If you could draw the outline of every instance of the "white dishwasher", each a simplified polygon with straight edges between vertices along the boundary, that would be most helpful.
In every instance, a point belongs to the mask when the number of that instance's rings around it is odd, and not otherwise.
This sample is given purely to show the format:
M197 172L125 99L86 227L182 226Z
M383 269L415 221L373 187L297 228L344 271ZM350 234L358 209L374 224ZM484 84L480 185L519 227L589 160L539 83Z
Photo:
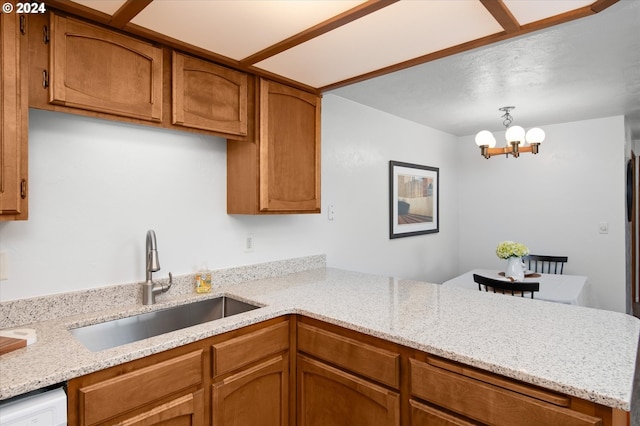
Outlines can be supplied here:
M63 388L59 387L51 390L38 391L30 393L4 401L0 401L0 426L67 426L67 399L66 394Z

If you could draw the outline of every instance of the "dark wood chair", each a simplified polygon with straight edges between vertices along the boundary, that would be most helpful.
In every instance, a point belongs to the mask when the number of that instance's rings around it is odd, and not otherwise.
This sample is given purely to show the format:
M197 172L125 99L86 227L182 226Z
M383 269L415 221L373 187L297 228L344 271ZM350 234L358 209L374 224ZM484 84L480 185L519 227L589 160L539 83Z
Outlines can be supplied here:
M525 293L530 294L531 298L534 299L534 292L539 291L539 282L516 282L494 279L475 274L473 274L474 281L478 284L479 291L482 291L482 285L484 285L487 292L492 289L494 293L510 294L513 296L519 296L524 297Z
M564 265L568 260L568 256L560 256L540 255L530 254L524 258L528 265L528 269L534 272L540 273L559 274L563 274L563 269Z

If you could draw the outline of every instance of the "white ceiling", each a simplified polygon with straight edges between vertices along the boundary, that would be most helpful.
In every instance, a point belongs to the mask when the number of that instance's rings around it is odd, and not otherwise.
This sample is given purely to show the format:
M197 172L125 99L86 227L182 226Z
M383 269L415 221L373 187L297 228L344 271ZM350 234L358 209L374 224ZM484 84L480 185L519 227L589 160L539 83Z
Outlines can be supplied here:
M631 119L635 140L640 137L640 0L621 0L597 14L528 33L525 28L558 15L565 16L605 0L502 0L517 23L517 31L526 34L487 45L506 31L480 0L372 0L368 1L328 0L153 0L130 20L133 26L142 27L225 57L245 67L250 67L329 92L395 115L459 136L472 134L483 128L499 130L502 126L498 107L515 104L514 123L525 127L624 114ZM432 55L486 37L485 46L441 58L352 84L344 85L354 78L427 55ZM282 50L270 50L316 26L325 29L328 21L359 8L385 6L329 31L321 31ZM79 4L107 15L117 15L126 0L75 0ZM261 52L269 53L255 61L250 59Z
M526 127L626 114L631 122L634 139L640 140L640 0L622 0L596 15L570 22L496 44L451 56L349 86L334 90L335 94L392 114L459 136L474 134L481 129L495 131L503 129L499 107L514 105L514 123Z

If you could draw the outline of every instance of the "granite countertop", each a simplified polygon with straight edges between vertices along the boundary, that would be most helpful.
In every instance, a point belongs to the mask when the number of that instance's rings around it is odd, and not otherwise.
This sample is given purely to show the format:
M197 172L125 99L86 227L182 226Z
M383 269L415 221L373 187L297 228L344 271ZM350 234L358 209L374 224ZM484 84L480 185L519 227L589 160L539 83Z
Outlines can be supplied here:
M21 326L37 329L38 342L0 357L0 400L115 365L285 314L301 314L503 375L615 408L630 411L640 323L636 317L614 312L448 287L429 283L397 279L328 268L318 268L282 276L216 286L213 292L206 295L186 294L164 300L151 307L138 305L64 317ZM255 310L99 352L90 352L69 333L70 328L212 297L226 295L265 306Z

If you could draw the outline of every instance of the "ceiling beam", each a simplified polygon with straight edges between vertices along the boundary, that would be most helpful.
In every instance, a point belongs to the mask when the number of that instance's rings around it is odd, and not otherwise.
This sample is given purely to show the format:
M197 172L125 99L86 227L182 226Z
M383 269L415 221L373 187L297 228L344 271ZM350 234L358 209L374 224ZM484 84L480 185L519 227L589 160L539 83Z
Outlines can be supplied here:
M396 64L376 70L318 88L319 92L324 92L384 75L419 65L449 56L481 47L519 36L592 15L596 13L592 8L595 5L591 5L555 16L527 24L521 26L519 31L508 33L505 31L484 37L434 52ZM607 8L619 0L600 0L595 3L604 3Z
M590 6L590 7L593 12L598 13L607 8L618 2L620 0L598 0Z
M520 24L507 7L502 0L479 0L483 5L502 27L506 33L514 33L520 30Z
M136 16L146 7L154 0L127 0L113 15L108 24L113 27L120 29L122 29Z
M249 66L287 50L356 20L390 5L399 0L370 0L362 4L329 19L301 32L278 43L268 47L240 61L243 66Z

